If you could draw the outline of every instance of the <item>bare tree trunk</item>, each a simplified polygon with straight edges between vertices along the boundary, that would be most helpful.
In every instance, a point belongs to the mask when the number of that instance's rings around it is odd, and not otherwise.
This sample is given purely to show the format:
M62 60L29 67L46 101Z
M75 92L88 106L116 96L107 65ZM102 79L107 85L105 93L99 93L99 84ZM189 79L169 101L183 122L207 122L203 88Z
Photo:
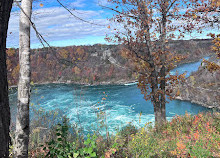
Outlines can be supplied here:
M19 24L20 27L19 32L19 61L20 69L19 73L18 94L17 112L16 123L15 148L14 150L15 156L17 158L27 158L28 156L29 131L29 112L30 90L30 78L31 74L30 67L30 22L32 10L32 0L22 0L21 5L20 23Z
M166 99L165 92L166 80L165 82L166 74L165 62L166 60L165 50L166 30L167 32L166 25L167 20L166 17L166 11L165 11L167 7L163 6L166 8L162 8L163 12L162 10L161 32L160 40L161 42L161 48L162 56L161 54L162 67L160 71L160 78L162 79L160 83L160 88L162 91L160 98L161 108L161 116L164 123L166 120L166 107L165 109Z
M154 102L154 107L155 121L155 125L159 125L163 122L162 119L161 115L163 114L161 114L160 103L158 102Z
M8 88L7 75L6 56L6 42L8 26L9 19L12 6L13 0L0 0L0 157L3 158L7 158L9 155L9 146L10 138L9 134L10 118L10 111L8 95Z

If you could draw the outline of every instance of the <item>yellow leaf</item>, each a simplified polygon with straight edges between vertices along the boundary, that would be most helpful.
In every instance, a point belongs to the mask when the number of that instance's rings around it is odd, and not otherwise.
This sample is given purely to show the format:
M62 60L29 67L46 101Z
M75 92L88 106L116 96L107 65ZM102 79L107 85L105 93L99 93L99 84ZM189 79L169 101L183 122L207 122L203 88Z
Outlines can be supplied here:
M179 96L180 94L180 89L178 89L176 95Z
M34 85L34 82L32 81L31 80L30 85Z

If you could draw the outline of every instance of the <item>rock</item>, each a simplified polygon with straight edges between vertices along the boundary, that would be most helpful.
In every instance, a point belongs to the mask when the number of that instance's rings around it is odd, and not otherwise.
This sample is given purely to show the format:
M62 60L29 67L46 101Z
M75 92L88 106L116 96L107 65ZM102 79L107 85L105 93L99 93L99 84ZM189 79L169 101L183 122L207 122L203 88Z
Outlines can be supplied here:
M196 72L192 73L190 77L187 78L185 83L181 85L178 85L178 88L179 88L181 92L179 96L175 97L175 99L184 100L189 101L193 103L199 104L205 107L210 108L215 108L219 110L220 110L220 70L218 70L212 73L207 70L205 67L205 69L203 68L207 65L203 64ZM209 60L212 62L216 62L219 60L214 60L214 57ZM176 93L177 89L177 88L174 88Z

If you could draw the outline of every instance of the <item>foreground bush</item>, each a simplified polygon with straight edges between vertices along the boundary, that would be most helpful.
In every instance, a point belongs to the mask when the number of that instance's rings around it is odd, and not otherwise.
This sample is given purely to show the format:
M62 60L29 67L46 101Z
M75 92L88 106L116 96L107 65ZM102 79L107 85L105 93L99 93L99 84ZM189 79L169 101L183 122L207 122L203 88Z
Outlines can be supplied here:
M135 135L133 137L132 141L130 141L127 148L132 153L132 157L144 157L142 158L151 157L211 157L220 157L220 136L219 132L220 128L220 114L218 113L210 114L212 113L201 113L197 115L193 116L186 113L184 116L177 116L173 118L171 122L168 122L161 126L157 132L154 128L143 128Z
M100 135L99 132L88 134L86 137L80 134L76 126L71 126L66 118L62 118L62 123L59 123L46 133L44 133L45 137L49 135L45 141L36 142L35 135L31 135L30 141L30 157L36 157L73 158L113 158L132 158L163 157L195 157L220 158L220 113L217 112L209 113L200 113L194 116L190 115L187 113L182 116L176 116L169 122L167 122L160 126L156 129L151 123L147 123L145 127L138 129L134 126L130 124L126 126L108 139L104 136ZM33 147L31 144L35 144Z
M69 127L68 123L67 119L64 119L63 124L58 124L56 128L56 139L52 139L51 141L46 143L46 145L41 145L43 146L43 150L47 153L45 156L46 157L51 157L66 158L70 158L75 157L73 158L83 157L88 158L97 157L96 152L96 147L97 149L96 142L95 142L97 138L96 135L90 136L90 134L87 135L87 137L82 146L78 141L78 144L77 145L75 141L69 141L68 139L69 135L69 131L70 125Z

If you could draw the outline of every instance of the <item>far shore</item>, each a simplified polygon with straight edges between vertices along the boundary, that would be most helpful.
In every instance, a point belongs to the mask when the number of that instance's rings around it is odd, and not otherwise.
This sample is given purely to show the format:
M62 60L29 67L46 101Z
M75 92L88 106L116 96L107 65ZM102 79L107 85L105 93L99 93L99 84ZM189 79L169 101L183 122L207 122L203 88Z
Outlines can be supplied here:
M91 86L106 85L121 85L130 84L138 82L138 80L132 80L126 81L122 79L118 81L104 81L92 83L93 84L82 82L77 82L69 80L65 81L60 81L46 82L38 83L34 83L34 85L38 85L53 84L73 84L82 85ZM198 62L201 58L208 57L206 56L201 56L198 60L197 58L195 59L190 60L183 62L185 63L180 63L173 66L176 67L177 67L183 64L193 63L194 62ZM11 85L13 86L9 86L9 88L15 88L18 86L16 85Z
M58 81L50 82L34 83L33 86L41 85L52 84L74 84L88 86L92 86L107 85L123 85L134 84L138 82L138 80L131 80L127 81L123 80L115 81L106 81L96 82L92 84L88 83L81 82L77 82L69 80L65 81L66 82L62 81ZM11 85L13 86L9 86L9 88L17 88L17 85Z

